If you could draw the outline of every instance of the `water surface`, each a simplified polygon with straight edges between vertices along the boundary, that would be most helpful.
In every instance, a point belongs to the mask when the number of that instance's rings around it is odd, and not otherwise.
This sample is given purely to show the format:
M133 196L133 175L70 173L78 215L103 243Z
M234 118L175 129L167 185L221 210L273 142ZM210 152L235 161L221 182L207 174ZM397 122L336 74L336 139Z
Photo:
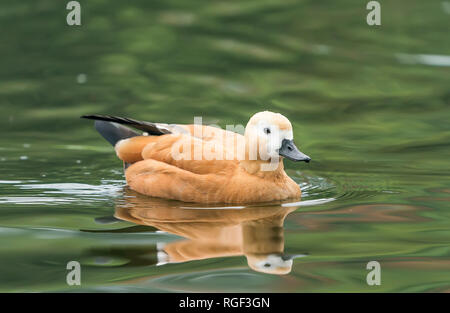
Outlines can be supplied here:
M363 292L384 291L405 292L450 290L450 129L449 14L447 2L435 1L382 2L382 27L367 27L365 3L358 1L206 1L91 1L82 4L82 26L70 27L65 24L65 5L49 1L5 1L0 4L0 121L0 291L237 291L270 292L353 291ZM274 203L244 207L210 207L144 198L131 192L125 185L121 162L117 160L111 147L94 131L91 122L77 118L82 114L103 113L169 123L192 123L194 116L202 116L205 124L245 124L253 113L267 109L280 112L291 120L297 145L314 160L308 164L285 163L288 174L302 186L303 196L299 203ZM82 286L66 285L66 264L74 259L82 265ZM382 286L366 285L366 263L378 260L382 269Z

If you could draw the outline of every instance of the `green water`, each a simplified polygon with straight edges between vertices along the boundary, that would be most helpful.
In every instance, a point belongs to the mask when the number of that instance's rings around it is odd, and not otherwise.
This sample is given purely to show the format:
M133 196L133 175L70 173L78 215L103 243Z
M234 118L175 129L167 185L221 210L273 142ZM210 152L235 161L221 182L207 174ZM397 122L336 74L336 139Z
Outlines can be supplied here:
M366 23L366 1L295 1L263 0L241 1L82 1L82 26L67 27L65 3L51 0L31 1L3 0L0 4L0 244L0 291L216 291L289 292L335 291L382 292L450 291L450 67L450 19L448 1L382 1L382 26L370 28ZM266 109L282 113L292 121L296 144L314 160L308 164L285 163L288 174L302 186L303 196L301 203L270 204L245 208L206 208L142 198L125 188L121 162L117 160L111 147L95 132L90 121L78 119L81 114L111 114L167 123L192 123L194 116L202 116L204 123L245 124L253 113ZM284 275L262 273L249 267L248 256L256 251L258 256L302 254ZM81 286L66 285L67 264L71 260L81 263ZM369 286L366 281L368 261L378 261L381 266L381 286ZM184 243L188 246L182 262L160 262L169 246L181 249ZM134 213L141 218L121 218ZM216 234L231 235L227 240Z

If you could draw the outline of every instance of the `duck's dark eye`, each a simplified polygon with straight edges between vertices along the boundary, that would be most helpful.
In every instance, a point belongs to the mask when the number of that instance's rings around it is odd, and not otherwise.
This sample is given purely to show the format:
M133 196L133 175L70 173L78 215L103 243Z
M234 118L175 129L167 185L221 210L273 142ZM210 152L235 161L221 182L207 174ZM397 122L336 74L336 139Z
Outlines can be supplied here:
M264 128L264 133L266 134L270 134L271 133L270 128Z
M270 263L266 263L265 262L264 267L266 267L266 268L271 266L271 264Z

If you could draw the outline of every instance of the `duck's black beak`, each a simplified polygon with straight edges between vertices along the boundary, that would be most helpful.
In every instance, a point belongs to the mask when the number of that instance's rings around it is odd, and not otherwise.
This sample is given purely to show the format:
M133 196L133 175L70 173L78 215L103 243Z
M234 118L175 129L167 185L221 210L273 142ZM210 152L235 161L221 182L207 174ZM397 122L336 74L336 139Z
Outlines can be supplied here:
M293 140L284 139L282 142L282 146L279 150L279 155L285 157L290 160L295 161L304 161L308 163L311 159L311 158L298 150L293 141Z

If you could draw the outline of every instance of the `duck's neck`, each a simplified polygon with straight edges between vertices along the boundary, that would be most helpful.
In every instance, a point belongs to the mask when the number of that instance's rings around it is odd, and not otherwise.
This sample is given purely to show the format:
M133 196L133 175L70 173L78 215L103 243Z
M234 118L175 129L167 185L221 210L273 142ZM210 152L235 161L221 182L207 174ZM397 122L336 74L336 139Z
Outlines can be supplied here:
M247 159L240 161L239 166L248 173L259 177L268 178L275 178L285 175L284 168L282 157L281 159L280 157L279 162L275 163L271 163L270 160L266 161L260 160L251 160Z
M283 157L279 156L277 160L262 160L259 152L262 148L259 143L259 139L258 138L247 133L247 129L246 127L245 140L245 159L239 162L240 168L252 175L264 178L275 179L283 177L285 175L283 161Z

